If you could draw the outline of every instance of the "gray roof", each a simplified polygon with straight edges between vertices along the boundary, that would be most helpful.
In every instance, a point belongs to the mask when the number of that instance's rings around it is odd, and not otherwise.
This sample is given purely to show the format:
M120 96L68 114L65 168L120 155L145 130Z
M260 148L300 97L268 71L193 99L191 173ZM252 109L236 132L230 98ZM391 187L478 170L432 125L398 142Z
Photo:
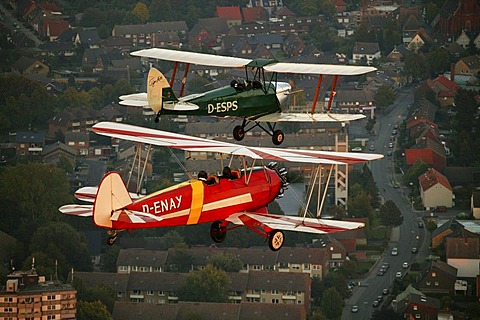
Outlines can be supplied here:
M305 292L309 290L311 278L310 278L309 274L302 273L284 272L281 273L277 272L263 271L249 271L249 277L247 287L248 289L290 291L301 291Z
M155 272L133 272L129 274L128 286L128 290L131 291L135 290L150 291L165 291L176 292L180 290L186 283L186 273Z
M126 292L128 287L129 274L112 273L98 272L79 272L75 271L73 274L73 278L81 279L82 283L87 287L94 287L98 285L103 284L109 287L116 292ZM70 272L69 279L72 279L72 275Z
M39 143L44 143L46 134L44 131L34 132L28 132L20 131L16 133L15 140L16 143L34 143L32 142Z
M374 54L378 52L380 52L379 44L377 43L370 43L360 42L356 42L353 49L353 54Z
M61 142L57 141L58 142L45 146L42 150L42 154L43 156L47 156L51 153L57 150L61 150L65 152L74 156L76 156L78 152L74 149L68 146Z
M188 28L185 21L166 21L162 22L152 22L144 24L128 25L115 25L112 33L116 36L122 36L128 34L150 34L160 32L187 32Z
M150 250L142 249L120 249L116 264L118 266L124 266L128 265L133 266L164 267L166 262L167 256L167 251Z

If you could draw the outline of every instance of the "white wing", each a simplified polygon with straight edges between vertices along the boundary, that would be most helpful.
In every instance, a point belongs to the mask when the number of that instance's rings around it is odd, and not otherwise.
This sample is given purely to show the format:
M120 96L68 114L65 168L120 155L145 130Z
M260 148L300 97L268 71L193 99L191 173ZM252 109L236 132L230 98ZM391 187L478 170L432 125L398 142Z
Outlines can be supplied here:
M267 214L241 212L229 216L226 220L237 225L245 225L251 227L260 227L272 229L322 234L350 230L364 227L363 223L311 218L306 218L294 216L286 216Z
M345 76L349 76L360 75L378 70L374 67L366 66L349 66L343 65L321 64L290 63L286 63L280 62L281 63L270 64L264 67L265 71L275 72L280 73L290 73L313 74L334 75Z
M345 114L323 113L305 114L307 113L285 113L274 113L265 115L257 118L253 117L250 120L258 122L271 122L269 123L278 122L348 122L363 119L367 116L360 114Z
M216 152L240 156L246 156L255 159L264 159L278 161L313 163L338 164L354 164L382 158L384 156L379 154L336 152L322 151L302 150L275 148L248 147L237 144L204 139L180 134L157 130L136 126L120 123L106 122L102 122L93 126L93 131L99 134L111 137L138 142L190 151Z

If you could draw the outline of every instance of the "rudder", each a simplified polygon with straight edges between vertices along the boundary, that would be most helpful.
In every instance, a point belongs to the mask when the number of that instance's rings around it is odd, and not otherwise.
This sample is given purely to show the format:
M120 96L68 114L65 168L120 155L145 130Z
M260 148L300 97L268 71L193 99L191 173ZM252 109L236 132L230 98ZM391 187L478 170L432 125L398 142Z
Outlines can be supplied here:
M111 217L114 212L125 207L133 202L124 183L123 182L121 176L115 172L110 172L104 176L99 186L95 199L93 210L93 217L95 225L106 228L112 228L112 224Z
M170 101L178 101L174 93L165 77L159 70L155 68L151 68L148 74L147 93L147 99L149 107L157 114L162 110L163 104L163 100Z

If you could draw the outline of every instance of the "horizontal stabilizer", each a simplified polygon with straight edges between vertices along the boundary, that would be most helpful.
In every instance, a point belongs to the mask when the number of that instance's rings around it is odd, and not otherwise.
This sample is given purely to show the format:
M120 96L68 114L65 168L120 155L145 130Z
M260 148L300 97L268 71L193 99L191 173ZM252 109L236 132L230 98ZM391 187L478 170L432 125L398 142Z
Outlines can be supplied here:
M59 211L64 214L84 217L88 217L93 215L93 205L83 205L72 204L68 205L65 205L59 208Z
M94 202L98 190L98 186L92 186L88 187L83 187L77 190L74 195L78 199L82 201L89 202ZM142 197L142 195L139 195L135 193L129 193L129 194L132 199L135 200Z
M177 111L191 111L199 109L198 105L193 104L184 102L174 103L169 103L165 101L164 102L163 108L166 110Z

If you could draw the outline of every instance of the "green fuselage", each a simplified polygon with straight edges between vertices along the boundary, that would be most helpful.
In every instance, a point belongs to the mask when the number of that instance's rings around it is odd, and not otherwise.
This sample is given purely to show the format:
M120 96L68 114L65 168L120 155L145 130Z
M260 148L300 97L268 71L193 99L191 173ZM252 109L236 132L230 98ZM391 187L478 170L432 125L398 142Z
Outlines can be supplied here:
M226 86L221 88L206 92L205 94L187 101L189 103L197 105L199 109L191 111L176 111L163 109L161 113L166 115L173 114L177 114L203 116L230 117L251 117L263 115L282 111L279 104L274 88L270 88L267 93L262 89L252 89L240 91L230 86ZM164 101L172 100L164 96Z

